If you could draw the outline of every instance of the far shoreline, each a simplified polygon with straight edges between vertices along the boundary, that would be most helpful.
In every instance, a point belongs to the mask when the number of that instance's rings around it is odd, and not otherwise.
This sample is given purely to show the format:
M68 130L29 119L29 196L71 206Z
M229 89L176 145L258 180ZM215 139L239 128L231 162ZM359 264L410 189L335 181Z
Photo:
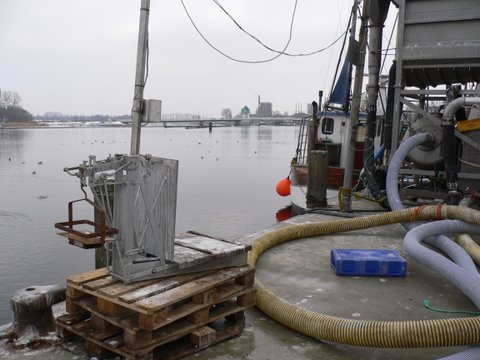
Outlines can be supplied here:
M96 127L116 127L120 128L124 127L128 127L130 125L121 125L105 123L105 124L98 123L92 124L85 123L80 126L74 126L73 124L69 124L69 122L62 122L60 126L58 122L54 125L48 122L26 121L20 121L15 122L6 122L0 123L0 130L3 129L54 129L63 128Z
M49 126L44 123L41 123L33 121L16 121L14 122L6 122L0 123L0 129L11 129L30 128L46 128Z

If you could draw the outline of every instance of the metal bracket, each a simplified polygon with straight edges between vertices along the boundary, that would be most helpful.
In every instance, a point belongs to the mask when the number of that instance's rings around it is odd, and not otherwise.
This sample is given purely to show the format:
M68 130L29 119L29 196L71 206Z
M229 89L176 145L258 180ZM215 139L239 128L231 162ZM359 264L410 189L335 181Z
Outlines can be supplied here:
M105 243L107 236L113 235L118 233L117 229L107 226L105 220L105 212L92 201L85 197L81 199L75 200L68 203L68 221L64 222L55 223L55 227L65 232L58 234L69 239L70 244L84 248L89 248L100 247ZM89 220L74 220L73 206L74 204L82 201L86 202L97 210L99 221L97 222ZM77 230L76 227L83 225L87 225L93 228L92 232L84 230Z

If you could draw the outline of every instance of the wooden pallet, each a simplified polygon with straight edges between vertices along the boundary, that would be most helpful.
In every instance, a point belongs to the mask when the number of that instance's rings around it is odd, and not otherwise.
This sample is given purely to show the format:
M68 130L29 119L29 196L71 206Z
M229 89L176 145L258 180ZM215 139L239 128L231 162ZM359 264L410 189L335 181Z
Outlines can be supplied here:
M248 266L214 270L126 284L111 277L104 268L67 278L67 314L58 318L57 323L60 335L66 337L74 334L84 338L87 352L91 355L98 356L117 354L129 359L177 359L240 334L244 324L244 310L255 305L254 269Z

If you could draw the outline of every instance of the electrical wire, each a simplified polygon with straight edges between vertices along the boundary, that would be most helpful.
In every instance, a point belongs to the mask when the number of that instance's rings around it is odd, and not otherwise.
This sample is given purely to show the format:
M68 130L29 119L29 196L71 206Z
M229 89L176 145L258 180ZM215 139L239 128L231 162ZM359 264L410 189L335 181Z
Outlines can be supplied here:
M283 51L276 50L267 45L255 36L243 28L233 17L217 0L213 0L214 3L227 15L240 30L253 39L269 51L274 52L278 54L282 54L286 56L295 57L310 56L324 51L328 49L334 45L345 35L346 31L338 37L331 43L325 47L311 52L305 53L292 54L287 52Z
M380 70L380 74L381 74L385 64L388 53L391 49L390 46L395 28L398 20L398 12L397 12L392 29L388 43L387 48L385 51L384 57L382 63ZM382 51L383 53L383 50Z
M427 299L426 299L422 302L424 306L424 307L430 310L437 312L445 313L464 314L475 316L480 316L480 312L469 311L465 310L459 310L441 309L432 307Z
M271 62L279 57L284 54L285 51L288 47L291 41L292 37L293 27L296 11L298 0L295 0L294 8L292 14L290 25L289 38L283 50L275 56L271 58L263 60L244 60L235 58L227 54L216 47L208 40L198 28L185 5L184 0L180 0L185 11L190 21L194 27L197 32L208 45L213 49L225 57L233 61L241 63L255 64Z
M356 2L355 4L352 8L351 14L345 31L343 35L344 35L342 46L340 51L340 55L337 62L336 68L329 95L329 99L330 99L336 82L337 76L341 61L341 56L344 50L346 42L348 31L352 22L353 17L356 16L357 9ZM326 107L327 103L325 103Z
M467 165L474 167L480 168L480 164L473 163L462 159L459 159L459 163L460 162Z

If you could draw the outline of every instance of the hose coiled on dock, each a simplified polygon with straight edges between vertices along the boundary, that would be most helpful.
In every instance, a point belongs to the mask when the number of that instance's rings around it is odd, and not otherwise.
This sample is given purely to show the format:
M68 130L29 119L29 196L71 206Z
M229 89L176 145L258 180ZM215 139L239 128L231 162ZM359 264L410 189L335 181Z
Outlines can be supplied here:
M257 279L257 307L272 318L296 331L323 341L330 341L350 345L369 347L398 348L409 348L470 345L480 343L480 318L458 318L434 320L410 321L367 321L347 319L316 313L291 304L278 297L265 286L261 281ZM480 225L480 212L467 208L442 205L406 209L364 217L288 226L265 233L256 239L249 254L249 264L254 266L259 258L265 251L274 246L291 240L334 233L344 232L380 226L402 222L434 220L446 218L457 219L473 224Z

